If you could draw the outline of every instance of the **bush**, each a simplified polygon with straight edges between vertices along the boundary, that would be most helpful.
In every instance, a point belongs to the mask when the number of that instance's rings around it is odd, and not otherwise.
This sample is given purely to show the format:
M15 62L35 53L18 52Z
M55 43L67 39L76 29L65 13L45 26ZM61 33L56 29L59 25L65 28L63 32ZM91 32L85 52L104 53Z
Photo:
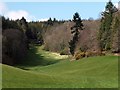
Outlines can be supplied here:
M106 54L104 53L99 51L97 52L93 51L95 52L86 52L85 55L87 57L98 56L102 56Z
M80 52L75 54L75 59L78 60L84 57L85 57L85 53L84 52Z
M94 56L93 52L87 52L85 53L86 57Z
M70 54L68 48L63 49L60 53L60 55L69 55Z
M78 60L82 58L87 57L100 56L104 56L105 54L105 52L99 52L101 51L95 52L96 51L92 52L88 51L90 52L77 52L74 57L75 57L76 60Z

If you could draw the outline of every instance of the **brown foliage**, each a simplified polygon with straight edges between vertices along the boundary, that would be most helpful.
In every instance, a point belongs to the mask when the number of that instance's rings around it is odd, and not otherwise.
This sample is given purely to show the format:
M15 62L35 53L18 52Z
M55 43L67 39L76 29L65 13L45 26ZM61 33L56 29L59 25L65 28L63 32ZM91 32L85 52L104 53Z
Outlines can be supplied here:
M90 57L97 56L104 56L106 54L104 53L99 51L97 52L93 51L95 52L89 52L91 51L85 53L86 57Z
M85 52L80 52L76 53L74 57L75 57L76 60L78 60L85 57Z
M70 34L71 36L70 32L70 28L72 23L68 22L67 22L65 23L64 23L60 25L54 26L49 30L46 31L48 32L46 32L44 37L45 49L51 51L59 52L63 50L67 47L68 49L69 45L68 43L71 37Z
M75 57L76 60L78 60L82 58L87 57L100 56L104 56L106 54L102 52L97 51L99 52L95 51L90 51L88 52L77 52L74 57Z
M87 21L83 21L84 27L85 30L84 30L80 32L79 41L77 46L77 50L78 50L83 47L86 46L87 47L87 51L99 51L99 43L97 38L98 38L97 34L98 36L99 24L100 23L99 20L93 21L89 21L85 20Z
M44 37L45 49L50 51L61 52L66 48L69 48L69 44L68 43L71 39L72 38L71 31L71 27L75 24L72 22L65 22L65 23L57 25L55 25L46 32ZM97 37L99 26L100 23L99 20L93 20L89 21L85 20L83 22L84 26L84 30L82 31L80 31L80 33L79 40L77 44L76 51L79 51L80 48L84 46L87 46L88 49L86 50L91 51L91 50L94 51L99 51L99 47ZM69 49L67 49L68 51L66 52L69 52Z

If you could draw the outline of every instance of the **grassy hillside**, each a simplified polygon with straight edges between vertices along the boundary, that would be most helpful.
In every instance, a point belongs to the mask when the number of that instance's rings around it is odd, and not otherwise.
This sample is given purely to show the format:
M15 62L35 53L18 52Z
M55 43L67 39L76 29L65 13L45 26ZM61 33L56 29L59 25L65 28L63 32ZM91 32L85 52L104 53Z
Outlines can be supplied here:
M32 48L28 55L30 57L26 57L26 59L28 59L25 63L18 66L16 67L21 67L19 68L17 68L5 65L2 65L3 69L3 87L6 88L11 88L9 87L16 88L21 88L25 87L38 88L42 87L43 88L47 87L49 88L53 87L54 88L60 88L58 87L65 88L113 88L118 87L118 57L116 56L107 56L97 57L85 58L78 61L70 61L68 57L67 59L67 56L61 56L55 53L53 53L47 52L42 50L40 46L35 49L36 48ZM24 67L24 71L23 69L19 69ZM35 60L34 61L34 62L31 61Z

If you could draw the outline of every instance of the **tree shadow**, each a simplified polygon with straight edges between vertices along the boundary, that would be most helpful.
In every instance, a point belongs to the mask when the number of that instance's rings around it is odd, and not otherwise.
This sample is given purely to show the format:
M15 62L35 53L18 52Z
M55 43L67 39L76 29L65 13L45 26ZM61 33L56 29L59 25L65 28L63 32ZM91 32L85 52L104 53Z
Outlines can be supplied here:
M49 58L42 55L43 54L38 53L38 49L37 48L33 46L34 47L29 48L31 49L29 50L27 55L24 59L19 62L20 63L14 66L16 66L21 68L22 69L26 70L26 68L23 67L27 67L40 66L45 66L49 65L54 64L60 61L58 58L58 60L56 59ZM29 69L27 69L27 70L28 70Z

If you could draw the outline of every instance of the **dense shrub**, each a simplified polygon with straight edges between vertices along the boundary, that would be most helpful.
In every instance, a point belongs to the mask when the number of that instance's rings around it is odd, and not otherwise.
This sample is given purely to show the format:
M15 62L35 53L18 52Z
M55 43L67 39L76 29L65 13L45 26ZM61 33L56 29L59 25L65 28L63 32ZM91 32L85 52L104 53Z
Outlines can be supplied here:
M103 52L99 52L101 51L95 52L97 51L90 52L92 51L83 52L79 51L81 52L77 52L74 57L75 57L76 60L78 60L82 58L87 57L100 56L104 56L106 54Z
M106 54L99 51L97 52L93 51L95 52L87 52L85 53L86 57L90 57L97 56L102 56Z
M78 60L84 57L85 57L85 52L79 52L77 53L76 53L74 57L75 57L76 60Z

